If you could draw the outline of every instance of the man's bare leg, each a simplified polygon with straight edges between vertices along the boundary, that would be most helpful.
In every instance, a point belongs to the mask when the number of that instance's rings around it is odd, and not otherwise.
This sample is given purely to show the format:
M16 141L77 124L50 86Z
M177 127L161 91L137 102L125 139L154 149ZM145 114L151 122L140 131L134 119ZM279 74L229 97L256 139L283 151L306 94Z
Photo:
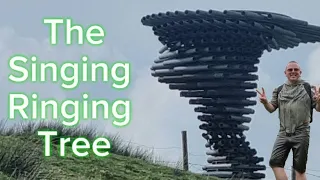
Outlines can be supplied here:
M292 139L291 143L293 143L293 149L292 147L293 153L293 167L295 170L296 176L296 180L306 180L306 167L308 158L308 154L310 135L310 127L307 127L300 133L294 136L292 136Z
M282 132L279 132L273 147L272 153L269 161L269 165L272 169L274 173L275 177L276 180L288 180L288 178L284 168L285 164L291 149L290 139L291 138L286 136L285 132L281 131Z
M288 178L284 169L284 168L279 167L275 167L271 169L273 170L276 180L288 180ZM301 180L299 179L298 179L296 180Z
M300 173L296 171L296 180L306 180L306 174L304 173Z

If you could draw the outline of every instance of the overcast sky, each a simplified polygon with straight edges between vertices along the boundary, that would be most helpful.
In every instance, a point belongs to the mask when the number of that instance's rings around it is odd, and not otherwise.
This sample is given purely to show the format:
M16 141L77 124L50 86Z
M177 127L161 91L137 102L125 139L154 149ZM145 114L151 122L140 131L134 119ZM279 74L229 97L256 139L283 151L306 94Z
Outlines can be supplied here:
M171 1L167 0L157 1L139 0L97 1L63 1L59 0L47 2L39 1L16 1L2 0L2 6L0 6L0 44L0 79L1 83L0 106L0 113L3 118L7 118L7 101L8 93L15 91L28 93L37 92L41 98L53 97L61 100L65 98L79 98L83 92L89 92L91 97L113 100L122 97L132 100L133 110L131 125L121 130L113 128L110 121L100 121L92 123L97 129L112 132L119 131L124 138L143 145L156 148L181 147L181 130L188 130L188 145L190 154L189 161L194 164L206 164L205 147L205 142L198 127L200 123L192 106L188 104L188 99L180 98L179 92L169 90L168 85L158 83L157 79L151 76L149 69L156 57L161 46L150 27L146 27L141 24L141 18L146 15L163 11L209 9L219 10L230 9L240 9L270 11L284 14L307 21L312 24L320 25L319 12L320 3L316 0L305 1L293 0L284 0L280 2L275 0L263 1L246 0L238 1L225 0L221 1L204 0L200 1L182 0ZM129 88L124 91L116 91L110 88L110 83L81 84L78 88L72 91L65 91L56 84L45 83L37 84L14 85L7 80L8 70L8 58L14 54L36 55L41 59L56 61L60 63L70 60L78 60L82 54L87 54L92 60L103 60L108 62L123 61L129 61L132 66L132 80ZM269 99L273 89L285 81L284 68L288 61L294 60L299 62L303 70L303 78L315 84L320 84L320 72L317 68L320 64L320 44L302 44L294 49L265 52L259 65L259 76L258 87L264 87ZM106 30L105 44L101 47L79 46L75 45L71 46L60 45L55 47L50 46L48 42L49 28L41 23L44 17L71 17L75 23L85 26L92 24L101 24ZM263 163L267 165L279 126L277 113L268 114L259 103L255 108L255 113L247 137L252 147L258 149L258 155L266 158ZM307 173L320 175L319 157L320 146L316 137L320 137L320 130L319 113L316 112L311 130L311 138ZM167 160L175 161L181 157L181 150L177 148L156 150ZM267 179L274 179L269 167L267 171ZM291 153L285 168L290 168L292 161ZM198 171L202 166L192 166L192 171ZM308 180L317 179L313 176L308 175Z

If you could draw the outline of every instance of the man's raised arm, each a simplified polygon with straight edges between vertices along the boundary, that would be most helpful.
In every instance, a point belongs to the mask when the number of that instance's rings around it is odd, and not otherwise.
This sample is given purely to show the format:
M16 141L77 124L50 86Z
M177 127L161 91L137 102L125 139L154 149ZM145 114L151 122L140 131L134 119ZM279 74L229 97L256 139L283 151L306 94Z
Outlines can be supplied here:
M268 100L265 93L264 88L262 88L262 93L257 90L257 91L260 95L260 101L264 106L267 111L271 113L273 113L278 107L277 92L277 88L275 89L274 90L272 94L272 98L270 102Z

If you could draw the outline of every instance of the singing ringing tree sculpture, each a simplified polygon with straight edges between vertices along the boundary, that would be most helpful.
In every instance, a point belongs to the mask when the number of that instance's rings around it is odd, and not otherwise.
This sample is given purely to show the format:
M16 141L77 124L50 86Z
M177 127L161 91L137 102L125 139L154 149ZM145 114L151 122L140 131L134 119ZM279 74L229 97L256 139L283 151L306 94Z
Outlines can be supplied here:
M265 173L259 172L266 169L265 165L258 165L264 159L256 155L257 151L251 147L243 133L250 128L242 123L252 122L249 116L255 111L247 106L256 106L256 100L249 100L257 95L254 89L258 87L254 81L258 80L258 76L254 73L259 70L255 65L259 63L259 59L266 49L269 53L273 49L277 50L297 47L301 43L314 43L320 41L320 27L313 26L304 21L295 19L285 15L268 12L236 10L226 10L222 12L213 10L205 11L200 10L194 11L187 10L183 12L179 11L154 14L143 17L141 21L144 26L152 26L153 32L164 46L158 53L162 54L155 60L151 69L153 76L158 77L159 83L168 83L171 90L181 90L180 96L191 98L189 103L197 106L194 111L202 114L197 117L203 123L198 127L205 131L202 135L207 141L206 147L212 149L207 152L209 165L202 167L206 174L222 178L241 177L248 179L261 179L265 177Z

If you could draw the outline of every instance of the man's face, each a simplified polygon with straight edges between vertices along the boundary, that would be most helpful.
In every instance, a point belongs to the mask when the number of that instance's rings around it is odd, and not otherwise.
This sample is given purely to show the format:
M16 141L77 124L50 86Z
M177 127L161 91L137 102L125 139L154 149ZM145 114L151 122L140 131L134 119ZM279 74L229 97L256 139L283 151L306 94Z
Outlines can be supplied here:
M301 74L302 73L298 64L296 63L289 63L286 68L285 73L285 74L289 81L293 82L298 80L300 78Z

